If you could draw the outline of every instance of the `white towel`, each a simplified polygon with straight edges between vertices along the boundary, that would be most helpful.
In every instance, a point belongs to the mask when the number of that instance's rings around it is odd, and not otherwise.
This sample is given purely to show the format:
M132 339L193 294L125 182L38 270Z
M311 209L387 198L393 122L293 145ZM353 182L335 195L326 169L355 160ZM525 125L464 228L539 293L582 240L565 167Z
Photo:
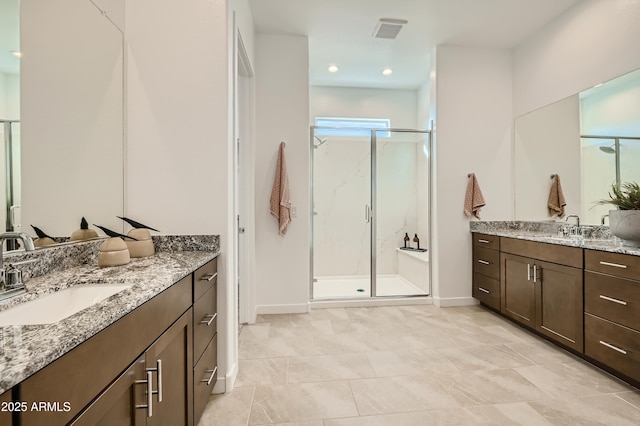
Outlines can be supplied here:
M270 207L271 215L278 219L279 227L279 234L283 236L286 234L289 225L291 221L291 203L290 198L288 177L284 152L285 142L281 142L279 148L275 174L270 201Z

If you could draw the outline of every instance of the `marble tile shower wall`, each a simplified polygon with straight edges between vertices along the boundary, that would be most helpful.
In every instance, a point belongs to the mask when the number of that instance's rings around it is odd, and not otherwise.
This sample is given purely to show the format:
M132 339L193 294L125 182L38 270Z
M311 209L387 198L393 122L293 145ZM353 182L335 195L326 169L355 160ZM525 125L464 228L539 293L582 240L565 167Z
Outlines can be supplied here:
M36 260L31 263L23 264L18 267L23 273L23 281L27 282L32 278L44 275L54 270L66 269L77 266L97 263L97 258L100 246L104 239L71 244L65 244L29 252L18 252L5 254L4 264L16 263L27 260ZM164 235L162 236L152 236L156 252L191 251L219 251L219 236L215 235Z
M314 275L320 276L368 275L370 266L370 243L369 224L365 222L365 205L369 204L371 164L368 139L340 139L334 138L314 151L314 210L317 214L314 218ZM416 147L416 143L378 142L378 175L377 186L378 208L377 244L378 274L397 274L396 248L401 244L405 232L418 233L418 217Z

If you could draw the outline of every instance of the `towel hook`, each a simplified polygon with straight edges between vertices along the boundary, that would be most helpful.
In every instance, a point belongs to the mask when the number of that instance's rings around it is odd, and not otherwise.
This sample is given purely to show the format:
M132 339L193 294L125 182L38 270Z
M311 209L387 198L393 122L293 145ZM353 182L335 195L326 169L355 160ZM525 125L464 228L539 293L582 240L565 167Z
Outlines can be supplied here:
M556 174L552 174L551 177L551 179L554 179L556 176Z
M470 173L466 176L469 178L471 178L471 177L473 174L474 173Z

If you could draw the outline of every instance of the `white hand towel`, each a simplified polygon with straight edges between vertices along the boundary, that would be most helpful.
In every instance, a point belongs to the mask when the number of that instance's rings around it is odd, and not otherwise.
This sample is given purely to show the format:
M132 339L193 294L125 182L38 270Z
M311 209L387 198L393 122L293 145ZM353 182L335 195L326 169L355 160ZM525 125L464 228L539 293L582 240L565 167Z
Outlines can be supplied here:
M279 227L279 234L283 236L286 234L289 225L291 221L291 203L290 198L288 177L284 152L285 142L281 142L279 148L275 174L270 201L270 207L271 215L278 219Z

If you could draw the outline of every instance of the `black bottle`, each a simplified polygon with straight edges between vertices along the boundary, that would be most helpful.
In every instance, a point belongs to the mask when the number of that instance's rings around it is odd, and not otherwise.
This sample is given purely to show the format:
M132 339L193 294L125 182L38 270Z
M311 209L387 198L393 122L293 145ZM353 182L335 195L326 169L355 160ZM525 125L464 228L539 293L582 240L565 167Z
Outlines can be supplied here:
M407 248L407 244L410 240L410 236L409 238L408 233L405 233L404 240L404 248Z
M419 239L416 233L413 240L413 242L417 243L416 244L416 249L418 249L419 251L420 247L419 243Z

